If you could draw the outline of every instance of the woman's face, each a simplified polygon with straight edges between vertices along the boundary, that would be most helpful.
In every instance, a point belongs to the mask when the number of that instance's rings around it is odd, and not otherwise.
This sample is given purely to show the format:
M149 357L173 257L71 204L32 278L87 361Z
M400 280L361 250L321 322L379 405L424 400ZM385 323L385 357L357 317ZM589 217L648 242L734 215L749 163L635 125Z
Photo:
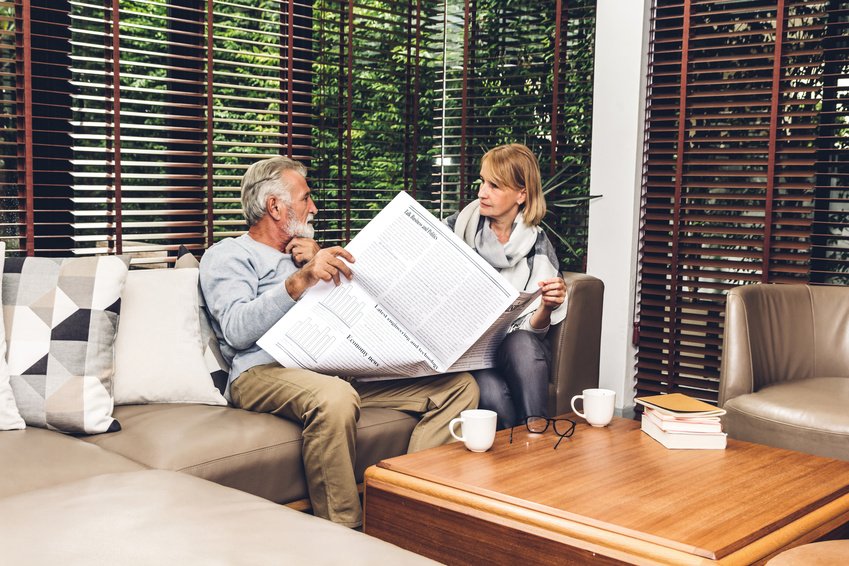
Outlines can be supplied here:
M514 221L519 211L520 205L525 202L526 194L525 189L517 189L507 186L497 184L492 177L488 165L484 162L480 174L481 182L478 193L480 201L480 214L485 217L510 223Z

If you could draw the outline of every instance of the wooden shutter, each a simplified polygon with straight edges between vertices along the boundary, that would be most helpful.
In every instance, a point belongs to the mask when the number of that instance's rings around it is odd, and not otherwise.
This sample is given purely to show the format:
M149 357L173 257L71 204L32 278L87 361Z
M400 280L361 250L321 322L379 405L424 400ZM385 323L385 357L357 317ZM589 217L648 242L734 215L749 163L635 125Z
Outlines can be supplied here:
M586 203L576 208L567 208L553 204L565 197L588 195L595 18L595 2L559 0L521 3L492 0L467 0L463 2L446 2L436 21L442 32L433 37L441 45L445 59L438 77L439 93L435 118L438 142L432 182L439 190L432 196L434 208L444 215L459 208L476 197L476 184L480 159L485 151L500 144L515 142L525 143L538 155L545 180L564 168L560 178L564 182L546 196L551 211L546 220L552 240L559 245L562 268L583 270L587 212ZM561 235L575 250L574 254L560 239Z
M31 202L32 184L26 178L28 160L27 155L27 146L20 135L25 129L25 124L19 122L19 118L25 114L22 102L26 70L29 66L28 47L23 44L23 9L14 2L0 2L0 85L0 157L0 235L6 242L6 253L12 255L23 252L35 242L27 238L27 203Z
M847 2L774 0L697 1L656 0L652 15L640 253L637 337L637 395L681 391L715 403L719 375L725 294L732 286L754 283L846 283L846 238L849 222L846 212L847 182Z
M206 91L204 35L205 15L200 2L114 2L75 1L70 3L70 75L68 89L71 107L71 176L74 253L81 254L112 252L151 252L174 249L181 244L202 248L205 240L205 205L207 196L206 141Z
M345 243L371 219L398 191L407 189L416 197L420 185L428 183L424 166L428 160L430 138L427 133L432 92L428 75L433 54L427 53L422 40L433 2L397 1L362 2L331 0L316 0L313 6L312 54L314 58L312 91L316 117L313 123L313 159L311 165L311 181L318 195L320 233L326 243Z
M311 103L313 80L310 62L314 53L310 39L314 23L310 0L284 1L229 0L229 2L205 2L207 15L206 39L207 89L207 127L211 156L208 165L212 173L214 239L241 234L246 228L241 211L239 183L246 168L256 160L275 155L285 155L312 165L311 127L320 110Z
M347 242L398 190L408 190L439 214L468 200L482 148L510 141L525 141L539 153L547 171L568 163L567 182L548 198L586 193L587 181L595 1L548 0L537 6L479 0L21 0L0 5L0 18L6 17L3 69L6 123L0 125L4 137L3 234L11 246L30 254L77 255L136 252L153 255L138 261L158 262L184 244L199 252L218 239L243 232L238 181L250 162L280 153L306 162L320 210L319 237L327 244ZM586 210L550 215L554 232L574 232L583 248Z
M816 282L845 285L849 284L849 2L832 1L826 5L828 11L823 32L822 96L816 139L815 210L813 223L811 280Z

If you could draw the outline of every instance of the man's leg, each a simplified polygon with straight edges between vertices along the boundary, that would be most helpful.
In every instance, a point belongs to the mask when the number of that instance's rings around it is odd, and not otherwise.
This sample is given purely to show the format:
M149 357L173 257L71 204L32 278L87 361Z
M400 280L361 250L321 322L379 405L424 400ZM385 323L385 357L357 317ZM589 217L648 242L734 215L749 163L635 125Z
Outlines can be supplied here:
M479 393L478 387L472 375L466 372L429 377L388 381L356 382L352 383L360 396L362 407L380 407L420 413L421 419L413 431L408 447L410 453L446 443L452 439L448 430L448 425L451 419L457 417L462 410L477 408Z
M361 525L361 510L354 473L356 426L359 415L359 400L356 391L344 380L306 370L282 367L275 363L255 367L242 373L231 385L231 395L234 405L247 410L269 413L301 423L303 427L303 459L310 498L315 515L351 527Z

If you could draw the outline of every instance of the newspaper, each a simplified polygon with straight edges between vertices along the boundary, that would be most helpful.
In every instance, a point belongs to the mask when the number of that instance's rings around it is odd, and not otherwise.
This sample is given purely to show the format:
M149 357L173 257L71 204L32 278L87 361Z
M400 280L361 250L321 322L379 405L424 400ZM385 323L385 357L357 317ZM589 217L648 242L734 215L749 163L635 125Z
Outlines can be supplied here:
M300 367L327 374L366 379L387 379L424 376L448 372L493 367L497 348L512 323L540 294L519 293L493 268L449 229L407 194L401 192L345 247L356 258L351 267L353 278L336 286L331 282L321 282L307 291L292 309L258 341L258 345L285 367Z

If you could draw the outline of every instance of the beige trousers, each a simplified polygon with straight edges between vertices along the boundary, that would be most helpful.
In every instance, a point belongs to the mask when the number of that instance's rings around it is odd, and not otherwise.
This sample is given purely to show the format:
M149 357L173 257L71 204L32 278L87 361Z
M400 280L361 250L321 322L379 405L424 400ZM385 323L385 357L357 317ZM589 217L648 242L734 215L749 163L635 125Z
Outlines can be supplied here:
M413 452L440 445L451 440L447 424L463 410L477 407L479 393L474 378L467 372L415 379L354 383L306 370L282 367L274 363L254 367L242 373L231 385L231 397L235 406L249 410L269 413L296 421L303 425L303 458L310 499L315 515L351 527L359 526L363 519L354 473L356 457L356 428L360 407L381 407L419 413L422 418L414 429L407 451Z

